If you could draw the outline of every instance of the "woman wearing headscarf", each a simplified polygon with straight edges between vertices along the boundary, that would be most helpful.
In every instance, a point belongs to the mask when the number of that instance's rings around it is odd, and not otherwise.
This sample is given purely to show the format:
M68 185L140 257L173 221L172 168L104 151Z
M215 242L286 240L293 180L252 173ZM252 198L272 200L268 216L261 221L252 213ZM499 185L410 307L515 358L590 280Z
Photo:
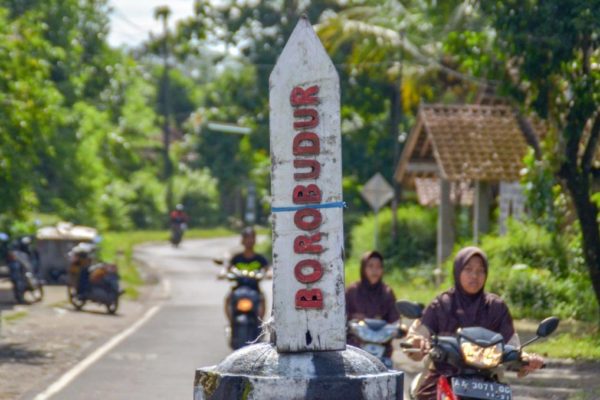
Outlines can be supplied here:
M369 251L362 255L360 266L360 280L347 288L346 293L346 311L348 320L361 320L366 318L381 319L391 324L399 319L399 315L395 307L396 300L392 289L383 282L383 275L384 271L383 256L377 251ZM392 352L392 346L388 344L386 350L385 357L390 357ZM351 335L348 339L348 343L354 345L360 345Z
M488 274L488 262L485 253L477 247L466 247L459 251L454 261L454 287L437 296L424 311L421 319L415 321L409 329L408 342L421 351L407 354L414 360L419 361L426 355L432 335L451 336L455 334L458 328L479 326L501 334L505 343L518 346L519 340L516 334L510 312L504 301L497 295L485 292L484 289ZM419 385L417 392L417 400L436 400L436 386L440 375L451 376L454 372L453 367L445 363L433 363ZM523 376L543 365L543 359L537 355L529 354L523 354L529 363L519 373Z

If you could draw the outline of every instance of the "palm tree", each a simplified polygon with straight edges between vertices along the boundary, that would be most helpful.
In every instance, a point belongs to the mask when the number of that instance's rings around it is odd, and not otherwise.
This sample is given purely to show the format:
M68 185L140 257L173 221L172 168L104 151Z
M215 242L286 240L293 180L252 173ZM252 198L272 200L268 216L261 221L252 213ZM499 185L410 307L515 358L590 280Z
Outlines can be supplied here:
M402 3L396 0L383 2L371 0L360 5L347 7L342 11L324 16L322 22L317 25L317 31L324 44L331 52L335 52L343 46L351 46L346 62L351 69L382 73L392 82L396 81L401 73L406 84L432 71L440 71L457 79L477 82L477 79L463 74L450 67L444 53L444 41L449 33L466 29L483 29L482 21L477 16L476 2L472 0L457 0L440 2L416 0Z

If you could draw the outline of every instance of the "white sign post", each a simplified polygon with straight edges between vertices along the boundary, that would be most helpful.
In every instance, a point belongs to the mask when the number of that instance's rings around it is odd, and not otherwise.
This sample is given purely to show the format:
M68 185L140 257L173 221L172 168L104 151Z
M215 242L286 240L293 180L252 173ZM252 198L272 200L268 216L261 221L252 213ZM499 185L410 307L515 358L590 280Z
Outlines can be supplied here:
M270 77L270 125L271 135L273 258L274 271L273 304L277 350L287 352L318 350L343 350L346 344L343 250L343 219L339 79L336 70L308 20L303 19L297 25L285 47Z
M381 174L378 172L366 183L361 192L361 194L365 200L369 203L374 212L375 223L374 224L374 248L378 249L378 233L379 229L378 224L378 213L381 208L391 200L393 199L394 193L393 189Z
M342 189L339 80L335 69L308 20L303 16L296 26L271 75L270 84L270 116L271 138L273 250L274 277L273 286L273 343L256 343L237 350L216 366L197 369L194 387L194 400L284 400L307 399L401 400L403 395L403 373L387 369L379 360L352 346L346 347L346 327L343 254Z

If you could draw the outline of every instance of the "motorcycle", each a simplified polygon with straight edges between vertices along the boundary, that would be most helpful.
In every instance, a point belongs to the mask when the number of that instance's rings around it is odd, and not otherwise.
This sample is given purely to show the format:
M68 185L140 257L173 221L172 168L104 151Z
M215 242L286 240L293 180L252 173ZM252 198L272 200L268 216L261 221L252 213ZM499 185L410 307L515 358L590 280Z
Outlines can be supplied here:
M8 267L10 280L13 286L13 291L16 302L20 304L31 304L42 300L44 294L42 282L34 273L34 266L33 261L28 254L20 250L20 241L10 244L8 235L1 233L0 239L3 243L5 259Z
M519 347L505 344L502 335L481 327L460 328L454 336L433 336L428 356L432 362L442 362L453 366L457 372L451 376L440 376L437 385L437 400L481 399L486 400L512 400L512 388L507 384L502 382L502 367L511 370L518 370L527 363L522 357L522 351L524 347L540 339L548 336L555 331L559 323L559 319L555 317L549 317L542 321L537 328L536 336ZM398 301L397 307L401 315L408 314L422 316L422 306L406 301ZM411 398L415 398L417 384L411 384ZM400 347L413 350L411 345L403 342ZM421 377L417 376L412 383L419 382Z
M366 318L362 320L352 320L348 322L348 330L351 335L359 341L359 347L372 355L382 361L387 368L391 369L393 365L391 358L385 355L387 345L394 339L404 337L408 331L406 327L397 323L388 323L384 320Z
M232 267L225 277L230 281L234 283L228 298L227 311L230 318L230 347L235 350L247 345L257 340L261 333L260 309L262 301L262 297L259 288L259 283L264 277L264 273L254 271L240 270Z
M119 288L119 280L118 267L114 264L100 262L92 265L88 268L89 274L89 281L88 286L81 294L78 288L80 282L79 275L81 272L75 267L70 268L67 288L69 301L77 310L81 310L88 301L97 303L105 306L108 314L115 314L119 305L119 297L125 292ZM89 257L92 251L92 245L85 247L81 246L89 244L80 244L72 250L71 255L84 253Z
M170 241L173 246L177 248L181 242L185 231L187 228L187 224L183 222L173 222L171 225L171 232Z

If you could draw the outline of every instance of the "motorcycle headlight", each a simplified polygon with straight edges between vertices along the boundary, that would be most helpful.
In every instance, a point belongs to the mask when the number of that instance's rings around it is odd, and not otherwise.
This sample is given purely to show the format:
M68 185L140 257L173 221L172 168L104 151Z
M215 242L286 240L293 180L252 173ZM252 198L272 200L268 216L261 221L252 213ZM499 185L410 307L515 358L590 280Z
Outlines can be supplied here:
M464 361L468 364L478 368L487 369L497 367L502 360L502 344L500 343L487 347L482 347L468 340L461 340L460 346Z
M239 299L236 305L236 309L241 312L247 312L251 311L253 306L253 302L250 299L244 298L240 299Z

